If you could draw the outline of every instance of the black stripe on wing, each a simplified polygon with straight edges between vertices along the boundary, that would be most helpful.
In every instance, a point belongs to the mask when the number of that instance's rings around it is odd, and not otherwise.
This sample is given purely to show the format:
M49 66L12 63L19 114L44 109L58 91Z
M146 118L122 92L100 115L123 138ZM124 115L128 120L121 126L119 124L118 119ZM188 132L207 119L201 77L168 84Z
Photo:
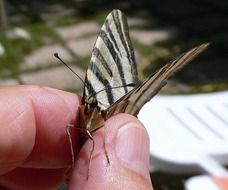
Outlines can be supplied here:
M93 52L92 52L95 57L99 60L111 78L112 76L113 78L113 74L111 69L108 64L104 58L104 57L98 48L94 47ZM94 65L94 63L93 63L89 65Z
M112 13L112 16L114 21L115 27L116 27L119 34L120 39L126 53L127 53L127 57L129 61L129 63L131 67L131 72L134 78L135 82L139 81L138 80L137 67L136 65L134 51L129 34L129 30L127 22L127 20L124 14L120 13L122 12L118 10L114 10Z
M129 49L131 49L131 44L128 32L129 31L125 16L118 11L114 11L112 15L114 21L115 27L116 27L119 34L120 39L126 53L127 53L127 57L129 61L130 64L132 64L132 60L134 64L135 62L134 51L129 52ZM127 41L123 38L127 36L128 36ZM122 19L121 17L122 15ZM133 48L132 49L133 51ZM131 55L132 54L134 55Z
M84 88L84 94L89 94L89 92L91 96L92 95L96 94L96 92L93 87L89 80L86 80L86 86ZM86 98L83 94L83 100L82 100L83 102L85 98Z
M107 89L102 92L103 94L105 91L106 95L106 96L110 105L114 103L114 99L112 91L112 88L109 82L105 77L103 74L96 65L97 64L92 64L93 66L93 72L97 80L103 85L103 89ZM101 88L100 90L102 90Z

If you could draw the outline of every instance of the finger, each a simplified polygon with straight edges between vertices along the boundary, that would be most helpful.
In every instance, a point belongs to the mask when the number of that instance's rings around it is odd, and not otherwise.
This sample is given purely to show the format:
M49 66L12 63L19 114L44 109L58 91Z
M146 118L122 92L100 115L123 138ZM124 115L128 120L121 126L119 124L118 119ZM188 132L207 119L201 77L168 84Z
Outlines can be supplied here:
M15 87L1 87L0 90L0 139L0 173L4 173L13 169L19 166L23 163L25 167L60 167L64 165L69 164L71 159L68 140L66 134L66 124L77 122L77 111L79 104L79 97L73 94L48 88L35 86L17 86Z
M0 189L10 189L25 190L29 189L38 190L56 190L61 184L64 180L65 176L64 175L64 169L51 169L53 170L47 169L32 169L18 168L13 171L15 172L10 172L0 177L0 185L1 183Z
M142 190L152 189L149 173L149 140L147 132L140 122L135 117L125 114L119 114L111 118L105 123L106 131L106 147L110 161L110 165L107 165L107 162L104 151L103 139L103 135L104 130L101 129L93 135L95 142L95 149L94 151L88 180L86 180L88 169L89 158L91 147L91 142L88 140L81 150L76 161L76 166L69 184L69 189L101 189L118 190L129 189L133 190L144 189Z

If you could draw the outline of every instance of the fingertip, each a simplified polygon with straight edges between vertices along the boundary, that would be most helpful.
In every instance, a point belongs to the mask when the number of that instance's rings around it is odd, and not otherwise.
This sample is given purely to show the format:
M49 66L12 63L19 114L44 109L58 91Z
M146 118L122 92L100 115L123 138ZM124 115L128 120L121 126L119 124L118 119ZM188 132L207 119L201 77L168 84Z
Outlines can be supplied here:
M228 177L226 176L215 176L213 179L214 182L219 186L221 190L226 190L228 187Z
M125 124L121 126L118 131L116 138L115 148L116 154L123 166L127 167L129 169L134 171L138 174L149 179L149 138L146 130L139 122L135 122L131 121L131 122Z

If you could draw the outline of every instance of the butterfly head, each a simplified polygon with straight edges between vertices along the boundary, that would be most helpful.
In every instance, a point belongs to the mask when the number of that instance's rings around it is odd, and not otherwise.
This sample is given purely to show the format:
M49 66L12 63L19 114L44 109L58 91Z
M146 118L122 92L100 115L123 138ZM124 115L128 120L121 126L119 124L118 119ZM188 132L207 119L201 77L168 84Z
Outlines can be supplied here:
M84 98L83 102L85 109L85 111L88 111L94 108L100 111L104 111L106 108L103 104L98 101L97 101L96 97L92 96L88 96Z
M98 103L97 99L93 96L87 96L89 97L85 97L84 102L84 104L89 106L91 107L95 107L99 104Z

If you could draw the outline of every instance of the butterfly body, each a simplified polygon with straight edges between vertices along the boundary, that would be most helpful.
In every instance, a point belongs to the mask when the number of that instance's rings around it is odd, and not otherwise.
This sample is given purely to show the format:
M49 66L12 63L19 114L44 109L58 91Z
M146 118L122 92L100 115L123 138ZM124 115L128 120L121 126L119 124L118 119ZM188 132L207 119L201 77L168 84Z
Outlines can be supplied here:
M94 102L85 103L80 106L79 113L80 122L80 127L82 127L82 129L86 129L89 133L91 133L97 129L101 128L104 124L104 108L99 102L92 100Z

